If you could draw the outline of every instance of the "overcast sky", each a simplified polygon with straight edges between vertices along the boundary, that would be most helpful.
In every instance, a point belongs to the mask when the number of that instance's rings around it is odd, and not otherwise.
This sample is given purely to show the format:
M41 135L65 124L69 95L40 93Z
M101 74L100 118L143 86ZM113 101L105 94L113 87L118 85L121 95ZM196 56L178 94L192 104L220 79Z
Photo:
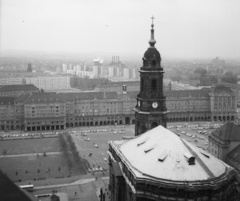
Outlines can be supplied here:
M240 58L240 0L1 0L0 11L1 11L0 22L1 49L34 50L59 51L78 52L105 52L121 54L132 53L130 54L142 55L149 46L148 41L150 38L151 18L149 17L154 16L156 46L163 57L193 58L214 57L231 58L236 57Z

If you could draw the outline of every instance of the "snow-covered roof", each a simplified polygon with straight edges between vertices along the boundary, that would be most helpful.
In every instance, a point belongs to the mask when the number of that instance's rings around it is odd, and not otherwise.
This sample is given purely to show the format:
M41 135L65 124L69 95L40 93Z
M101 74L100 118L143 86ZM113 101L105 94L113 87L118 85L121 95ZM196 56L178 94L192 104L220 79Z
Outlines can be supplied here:
M125 164L130 167L135 176L139 178L149 178L179 181L192 181L213 179L222 175L228 169L232 170L232 168L217 158L182 139L174 133L167 129L161 126L159 126L133 139L119 143L116 141L112 143Z

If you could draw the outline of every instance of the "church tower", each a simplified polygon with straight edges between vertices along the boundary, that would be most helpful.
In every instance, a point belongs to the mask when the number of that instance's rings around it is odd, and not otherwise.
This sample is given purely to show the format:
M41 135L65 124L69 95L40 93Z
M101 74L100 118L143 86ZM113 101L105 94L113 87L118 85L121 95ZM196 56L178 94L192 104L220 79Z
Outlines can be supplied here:
M161 57L159 51L155 47L154 31L153 16L152 18L151 33L151 37L149 42L150 46L144 54L143 61L143 65L140 69L140 91L137 97L137 104L135 108L135 136L139 135L159 125L166 127L167 116L166 99L163 93L163 76L164 72L161 66Z

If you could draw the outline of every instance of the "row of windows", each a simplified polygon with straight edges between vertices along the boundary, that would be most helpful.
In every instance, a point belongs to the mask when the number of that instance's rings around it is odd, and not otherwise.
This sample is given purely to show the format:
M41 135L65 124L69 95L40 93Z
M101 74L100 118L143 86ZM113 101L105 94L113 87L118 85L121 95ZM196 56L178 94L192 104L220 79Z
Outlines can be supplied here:
M27 122L27 125L42 125L42 122ZM49 124L58 124L62 123L63 125L64 121L53 121L51 122L46 122Z

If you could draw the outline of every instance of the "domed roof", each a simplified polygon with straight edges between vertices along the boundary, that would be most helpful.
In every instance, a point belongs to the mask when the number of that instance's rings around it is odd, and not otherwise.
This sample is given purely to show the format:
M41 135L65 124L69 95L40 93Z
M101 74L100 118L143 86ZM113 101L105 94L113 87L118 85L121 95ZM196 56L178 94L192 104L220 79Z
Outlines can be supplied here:
M203 150L201 150L178 136L169 130L161 126L159 126L133 139L122 143L118 148L122 156L121 156L137 177L142 178L148 177L162 180L181 181L205 181L211 179L217 179L227 171L234 169Z
M151 32L151 36L149 42L150 47L147 50L144 54L144 59L149 60L161 60L161 58L160 54L157 49L156 49L154 45L155 45L156 41L154 38L154 28L153 30L154 25L152 23L151 28L152 26Z
M156 48L154 47L149 47L145 53L144 52L144 57L146 60L150 60L154 59L157 60L161 60L161 58L160 54Z

